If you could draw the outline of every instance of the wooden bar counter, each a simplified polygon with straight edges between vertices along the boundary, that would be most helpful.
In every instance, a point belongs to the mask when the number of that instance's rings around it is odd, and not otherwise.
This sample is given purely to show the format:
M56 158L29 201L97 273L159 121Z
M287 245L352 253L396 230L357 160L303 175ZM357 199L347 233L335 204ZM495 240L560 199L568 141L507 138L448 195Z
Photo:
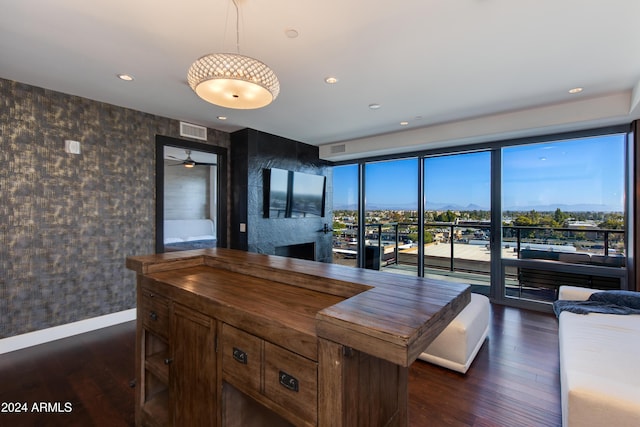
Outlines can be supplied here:
M470 300L469 286L348 267L219 248L132 257L127 258L127 267L137 273L138 297L136 423L140 426L222 426L229 427L326 426L347 427L407 426L408 367Z

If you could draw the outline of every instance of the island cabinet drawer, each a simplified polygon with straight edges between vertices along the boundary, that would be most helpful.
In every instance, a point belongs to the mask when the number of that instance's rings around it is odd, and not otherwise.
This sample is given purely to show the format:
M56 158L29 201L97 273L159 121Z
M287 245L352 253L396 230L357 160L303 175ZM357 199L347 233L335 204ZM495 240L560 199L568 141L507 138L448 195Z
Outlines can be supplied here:
M223 375L226 381L241 387L247 387L257 392L261 392L261 376L262 364L263 340L255 336L227 324L223 324L222 329L222 363Z
M265 341L264 356L265 354L264 395L304 419L311 420L315 423L317 419L317 363Z
M157 294L152 291L145 288L141 288L141 304L138 311L138 316L142 319L144 327L164 337L168 337L169 321L169 300L166 298Z

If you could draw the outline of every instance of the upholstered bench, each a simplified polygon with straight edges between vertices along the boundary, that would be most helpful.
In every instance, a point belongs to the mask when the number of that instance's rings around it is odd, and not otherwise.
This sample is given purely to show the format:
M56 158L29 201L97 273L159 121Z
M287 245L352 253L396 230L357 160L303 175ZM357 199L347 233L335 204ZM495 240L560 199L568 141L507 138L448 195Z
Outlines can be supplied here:
M461 373L466 373L488 334L490 311L489 299L483 295L472 293L471 301L418 358Z

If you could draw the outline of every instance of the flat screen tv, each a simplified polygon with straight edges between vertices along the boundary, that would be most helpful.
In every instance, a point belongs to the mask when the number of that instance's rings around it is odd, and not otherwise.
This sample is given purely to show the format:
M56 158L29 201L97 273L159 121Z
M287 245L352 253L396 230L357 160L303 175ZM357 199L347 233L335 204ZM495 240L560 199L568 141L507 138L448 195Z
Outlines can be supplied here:
M324 217L326 180L324 176L272 168L264 170L264 217L269 218Z
M297 172L293 172L292 192L291 203L291 217L324 217L325 183L326 178L323 176Z
M273 168L265 170L265 217L272 218L284 218L288 216L289 201L290 175L289 171L280 169Z

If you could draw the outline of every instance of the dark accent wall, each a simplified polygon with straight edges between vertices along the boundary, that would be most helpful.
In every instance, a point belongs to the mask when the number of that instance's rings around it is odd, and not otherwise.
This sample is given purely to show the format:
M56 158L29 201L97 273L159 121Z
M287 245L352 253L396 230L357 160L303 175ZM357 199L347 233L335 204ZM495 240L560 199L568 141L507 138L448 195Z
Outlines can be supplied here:
M638 257L640 253L640 119L632 122L628 153L630 170L628 184L630 199L628 203L627 231L630 237L627 246L627 263L629 290L640 291L640 266L638 261Z
M332 207L333 192L332 181L332 169L329 163L320 159L318 147L250 129L244 129L231 134L231 157L232 181L230 235L230 247L259 253L274 254L276 247L314 242L316 250L316 261L332 262L332 233L321 232L325 223L331 229L333 216ZM264 218L263 201L263 191L264 169L277 168L326 176L325 216L312 218ZM240 227L241 223L246 224L246 232L241 232Z
M124 267L126 256L153 253L155 240L155 138L157 134L180 138L178 121L6 80L0 80L0 338L11 336L129 309L135 307L135 274ZM209 144L229 148L229 134L209 129ZM67 138L81 142L81 155L65 154L64 142Z

